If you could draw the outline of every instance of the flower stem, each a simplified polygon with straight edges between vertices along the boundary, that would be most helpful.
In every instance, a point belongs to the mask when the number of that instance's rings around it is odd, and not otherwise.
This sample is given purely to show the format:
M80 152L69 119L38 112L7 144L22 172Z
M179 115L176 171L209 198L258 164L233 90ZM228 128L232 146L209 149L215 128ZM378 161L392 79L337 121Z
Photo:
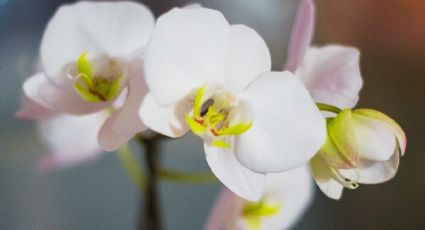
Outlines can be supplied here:
M161 136L156 136L146 139L138 138L140 144L145 147L145 161L147 166L146 175L146 191L144 194L145 198L140 213L140 220L139 229L159 230L161 229L160 206L158 196L158 163L160 151L159 150L160 140Z

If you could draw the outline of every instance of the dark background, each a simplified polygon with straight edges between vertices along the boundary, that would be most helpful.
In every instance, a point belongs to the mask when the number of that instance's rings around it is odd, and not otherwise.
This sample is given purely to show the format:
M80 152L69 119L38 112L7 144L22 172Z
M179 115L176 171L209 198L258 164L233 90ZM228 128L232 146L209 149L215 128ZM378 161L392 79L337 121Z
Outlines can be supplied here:
M317 23L315 37L315 44L339 43L358 47L362 51L361 68L365 83L358 106L378 109L396 119L408 135L408 147L396 177L388 183L377 185L363 185L355 191L345 190L342 200L332 201L316 190L316 200L295 229L424 229L425 189L425 102L425 0L388 0L384 1L370 0L319 0L317 8ZM47 0L0 0L0 229L12 230L31 229L135 229L139 202L139 194L137 189L130 181L113 153L105 154L101 159L69 169L44 175L35 171L35 162L48 149L38 137L34 123L15 119L14 114L19 107L22 80L30 75L38 53L38 47L44 26L59 4L71 1ZM231 23L243 23L256 29L266 41L272 54L274 70L279 70L286 59L287 42L298 2L294 0L210 0L201 2L204 6L221 10ZM206 217L219 188L219 184L203 185L185 185L162 182L161 187L161 204L166 229L200 229ZM169 167L184 170L208 170L199 139L189 135L181 141L169 141L164 145L162 163ZM175 6L182 6L190 1L149 0L144 2L157 15Z

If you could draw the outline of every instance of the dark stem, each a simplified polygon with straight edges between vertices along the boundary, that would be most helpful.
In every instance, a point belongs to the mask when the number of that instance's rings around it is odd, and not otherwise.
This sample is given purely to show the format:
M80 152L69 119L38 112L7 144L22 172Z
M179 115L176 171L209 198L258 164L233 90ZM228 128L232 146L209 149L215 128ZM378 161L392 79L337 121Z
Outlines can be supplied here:
M139 138L140 143L145 146L145 160L147 168L146 171L146 179L147 177L146 186L145 197L144 201L141 205L140 219L139 230L161 230L160 207L158 196L158 162L160 153L159 148L160 140L160 136L155 136L150 138L144 139Z

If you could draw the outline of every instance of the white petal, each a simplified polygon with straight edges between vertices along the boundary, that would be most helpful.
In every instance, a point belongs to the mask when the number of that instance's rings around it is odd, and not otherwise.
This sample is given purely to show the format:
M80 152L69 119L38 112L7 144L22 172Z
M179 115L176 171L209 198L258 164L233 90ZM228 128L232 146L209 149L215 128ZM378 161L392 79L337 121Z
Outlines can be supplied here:
M374 119L369 118L361 115L353 114L353 116L355 123L355 130L357 138L358 145L358 149L359 157L369 160L376 161L387 161L393 154L397 147L396 138L391 128L382 121Z
M354 48L334 45L330 45L319 48L312 48L308 49L306 56L304 60L296 72L307 88L315 101L318 102L329 104L342 108L352 108L358 101L358 95L363 83L360 71L359 60L360 54L358 50Z
M310 165L313 177L315 181L315 182L323 193L330 198L337 200L341 198L343 190L344 187L332 178L331 171L330 173L329 168L323 159L322 159L318 156L316 156L310 161Z
M237 137L236 144L236 153L239 160L247 167L258 172L278 172L290 169L301 165L307 162L319 149L325 141L326 137L326 128L324 119L301 82L289 72L270 72L263 74L248 87L246 91L242 92L241 97L247 100L253 106L255 113L255 118L253 122L253 126L245 133Z
M38 73L25 81L23 85L23 89L25 93L30 99L43 106L51 109L57 112L61 112L80 115L90 113L101 110L110 104L109 102L93 103L87 102L82 99L76 92L73 88L72 83L70 79L64 78L59 81L54 83L50 81L43 73Z
M67 167L86 160L90 160L98 156L102 152L97 141L97 136L102 125L106 118L106 114L101 112L93 114L81 116L65 115L60 115L47 120L41 121L39 124L39 129L42 136L49 146L50 150L52 154L42 159L40 166L43 171L47 171L59 167Z
M142 131L146 129L145 125L144 125L139 116L139 110L143 100L147 93L147 89L146 84L144 80L144 75L143 62L139 60L130 64L128 71L129 79L128 92L126 100L123 106L119 109L118 114L115 121L112 126L115 131L121 133L134 134Z
M279 200L282 205L278 214L263 219L261 229L290 229L302 216L307 207L309 206L312 200L314 193L313 180L308 165L306 165L282 173L270 174L266 175L266 183L264 191L264 195L270 194L271 197L275 196L274 199Z
M148 93L143 102L141 108L140 106L139 115L145 125L154 131L170 137L179 137L185 134L189 129L189 127L185 120L184 115L192 109L190 105L187 107L187 100L183 100L176 105L165 107L159 105L150 93Z
M151 12L144 6L140 4L129 2L87 2L83 1L75 4L61 6L50 21L45 31L41 44L41 58L45 69L49 77L60 76L66 71L66 65L76 61L81 54L86 51L95 57L102 55L107 55L112 57L127 58L131 56L134 52L143 49L147 43L154 25L154 19Z
M261 195L263 189L265 174L257 173L252 171L244 166L237 160L235 155L231 148L219 148L211 146L205 144L204 147L207 161L210 167L213 172L222 183L233 192L239 196L243 198L248 200L255 201L259 199Z
M285 66L285 70L293 72L297 69L302 62L305 56L306 51L310 45L313 35L315 20L315 8L314 4L312 0L301 0L293 28L291 34L288 50L288 59Z
M376 162L377 161L370 161L363 159L360 160L357 167L357 170L360 176L359 181L360 183L369 184L375 184L385 182L389 180L394 177L398 169L399 164L400 156L398 151L396 151L389 160Z
M231 38L229 52L226 63L226 83L228 88L237 92L246 88L250 82L252 82L259 74L270 70L271 66L271 61L269 51L264 41L256 31L244 25L232 25L230 28Z
M189 92L195 88L199 87L211 80L224 83L224 69L226 57L228 51L229 37L229 30L230 26L221 13L217 11L203 8L198 8L180 9L176 8L158 18L149 46L148 45L145 62L147 84L154 98L162 105L169 106L185 97Z

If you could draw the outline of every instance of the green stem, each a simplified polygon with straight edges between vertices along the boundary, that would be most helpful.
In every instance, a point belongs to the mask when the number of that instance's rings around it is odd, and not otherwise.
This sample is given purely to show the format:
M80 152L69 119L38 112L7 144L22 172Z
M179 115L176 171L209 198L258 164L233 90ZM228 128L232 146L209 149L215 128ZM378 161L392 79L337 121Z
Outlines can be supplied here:
M134 156L128 144L121 146L118 150L118 157L123 167L126 171L133 183L138 187L140 191L145 191L146 189L146 179L141 167L137 160Z
M322 103L316 103L316 104L319 109L319 110L323 111L332 112L337 114L341 112L342 110L339 108L335 106L330 105Z
M200 173L181 172L162 168L158 170L158 174L160 178L168 180L173 182L192 183L213 183L217 182L217 178L211 173L204 172Z

